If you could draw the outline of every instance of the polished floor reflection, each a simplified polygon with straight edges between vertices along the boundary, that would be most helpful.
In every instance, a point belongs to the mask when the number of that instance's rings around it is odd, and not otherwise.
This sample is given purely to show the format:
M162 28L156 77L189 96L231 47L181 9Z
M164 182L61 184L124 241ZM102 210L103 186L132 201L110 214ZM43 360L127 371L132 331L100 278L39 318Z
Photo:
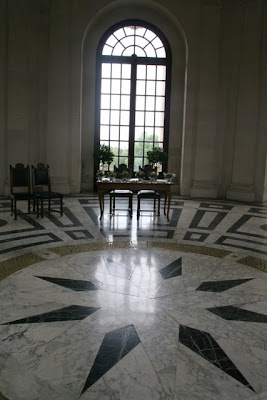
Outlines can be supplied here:
M125 211L118 211L111 219L106 206L104 218L100 222L97 197L92 195L64 198L64 215L52 214L37 219L34 215L20 215L16 221L11 217L8 199L0 201L0 289L1 310L0 323L0 392L9 400L143 399L198 400L202 399L231 400L267 399L267 233L267 206L214 201L189 200L173 197L170 222L162 212L159 217L144 212L137 222L135 202L132 220Z

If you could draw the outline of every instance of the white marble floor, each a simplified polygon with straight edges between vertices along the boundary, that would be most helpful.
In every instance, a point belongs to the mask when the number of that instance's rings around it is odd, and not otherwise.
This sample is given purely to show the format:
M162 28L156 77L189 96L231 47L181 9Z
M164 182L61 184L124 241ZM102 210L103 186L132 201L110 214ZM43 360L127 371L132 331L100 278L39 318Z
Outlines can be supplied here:
M267 399L267 272L267 206L210 201L197 201L173 198L170 222L164 215L157 217L144 214L137 223L135 212L131 220L122 210L110 219L107 209L102 221L98 221L98 205L96 195L66 198L64 202L64 217L58 214L46 215L44 219L22 215L15 222L11 216L8 201L0 199L0 273L3 278L0 282L0 394L9 400L105 400L162 400L260 400Z

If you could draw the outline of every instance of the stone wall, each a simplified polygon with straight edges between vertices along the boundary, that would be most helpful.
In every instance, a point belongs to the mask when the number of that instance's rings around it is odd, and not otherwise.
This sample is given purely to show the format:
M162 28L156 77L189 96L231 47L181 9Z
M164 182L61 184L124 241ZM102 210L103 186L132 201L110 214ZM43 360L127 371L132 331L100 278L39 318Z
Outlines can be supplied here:
M32 164L41 161L50 163L53 186L67 194L93 190L93 150L94 140L96 49L102 34L113 24L127 18L145 19L160 28L170 42L173 55L169 150L169 169L177 173L179 184L179 194L187 196L232 199L246 201L266 201L267 116L267 4L266 0L124 0L91 2L86 0L0 0L0 56L3 61L0 67L0 194L8 194L8 166L17 162Z

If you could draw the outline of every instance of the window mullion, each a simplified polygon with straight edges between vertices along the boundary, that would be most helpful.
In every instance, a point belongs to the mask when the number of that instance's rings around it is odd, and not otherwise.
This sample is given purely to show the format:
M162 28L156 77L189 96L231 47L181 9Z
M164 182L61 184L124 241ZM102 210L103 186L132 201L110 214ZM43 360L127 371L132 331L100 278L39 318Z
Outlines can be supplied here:
M134 146L135 124L135 119L136 97L136 81L137 67L137 63L135 59L133 57L133 61L131 65L131 81L130 102L130 116L129 137L129 166L132 171L134 167Z

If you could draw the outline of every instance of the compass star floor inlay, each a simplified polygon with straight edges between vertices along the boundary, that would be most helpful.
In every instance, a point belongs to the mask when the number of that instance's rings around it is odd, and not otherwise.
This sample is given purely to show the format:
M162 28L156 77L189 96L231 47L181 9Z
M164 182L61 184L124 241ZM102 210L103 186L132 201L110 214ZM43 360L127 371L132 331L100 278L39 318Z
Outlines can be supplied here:
M94 196L64 199L65 213L63 217L51 215L43 219L32 217L18 217L17 223L8 215L10 210L1 213L1 219L8 222L1 227L0 268L3 278L0 284L1 313L0 318L0 392L9 400L95 400L100 399L143 400L262 400L267 398L267 313L266 234L261 228L266 222L266 208L246 205L236 205L224 202L197 202L174 199L170 222L163 217L140 217L140 223L123 214L110 219L106 211L102 224L97 218L97 204Z

